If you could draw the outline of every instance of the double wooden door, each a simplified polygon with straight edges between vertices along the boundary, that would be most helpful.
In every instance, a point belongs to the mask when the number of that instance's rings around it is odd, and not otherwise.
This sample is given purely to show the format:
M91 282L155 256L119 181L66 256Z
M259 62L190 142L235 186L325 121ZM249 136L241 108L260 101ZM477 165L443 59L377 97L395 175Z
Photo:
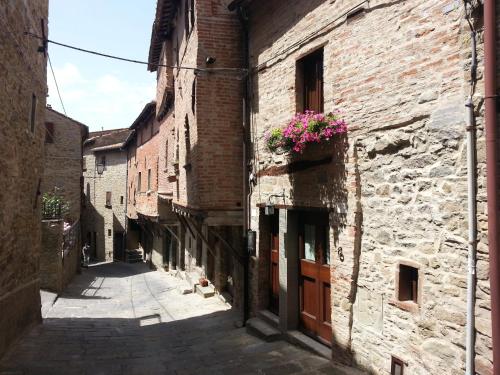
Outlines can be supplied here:
M326 344L331 345L332 338L331 315L330 255L329 250L329 228L328 213L308 213L302 212L299 218L299 278L300 297L299 304L301 329L307 334Z

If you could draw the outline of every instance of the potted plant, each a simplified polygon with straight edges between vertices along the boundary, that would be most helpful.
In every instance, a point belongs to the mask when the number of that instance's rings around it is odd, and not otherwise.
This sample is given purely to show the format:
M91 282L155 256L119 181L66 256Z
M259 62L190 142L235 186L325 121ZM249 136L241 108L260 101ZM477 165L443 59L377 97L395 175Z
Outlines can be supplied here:
M303 113L297 113L289 122L285 127L271 129L266 135L266 142L269 150L274 153L287 152L302 153L309 144L320 143L331 139L338 134L345 134L347 131L347 124L340 116L338 112L334 113L332 112L325 114L312 111L306 111Z

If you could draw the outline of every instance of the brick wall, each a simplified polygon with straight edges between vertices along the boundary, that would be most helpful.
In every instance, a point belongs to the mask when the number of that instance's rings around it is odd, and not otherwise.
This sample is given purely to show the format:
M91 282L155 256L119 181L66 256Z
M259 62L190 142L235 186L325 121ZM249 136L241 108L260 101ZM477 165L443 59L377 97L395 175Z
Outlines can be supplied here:
M2 145L2 157L0 161L0 181L2 188L0 195L0 270L0 333L0 357L4 353L10 344L14 340L27 328L40 320L40 303L38 274L41 236L40 223L40 198L36 195L43 172L44 109L46 102L47 87L46 82L46 59L42 53L38 53L39 41L22 35L26 30L40 35L40 20L44 19L47 25L48 9L48 2L43 0L28 3L9 0L2 2L0 9L0 82L2 82L2 95L0 95L0 138ZM30 118L33 94L38 98L32 124Z
M46 112L46 123L53 123L53 131L52 142L45 143L45 165L41 188L42 194L48 192L55 192L62 197L69 205L68 219L73 222L80 218L82 189L81 185L82 165L82 149L83 137L88 130L85 126L47 107Z
M330 208L331 229L332 323L334 338L334 358L351 361L377 374L389 373L391 354L408 362L407 372L414 374L441 373L463 373L467 261L467 188L465 146L465 100L468 94L466 66L469 62L470 40L463 16L463 8L457 3L443 0L394 2L376 0L364 13L346 20L344 13L358 2L306 1L287 1L253 2L250 13L251 64L257 70L253 76L252 138L254 151L254 172L262 174L252 194L252 229L259 230L259 210L255 204L266 202L271 194L286 194L286 205ZM350 127L345 153L340 142L312 149L297 157L269 154L263 135L273 127L285 125L297 110L296 83L296 61L319 46L324 48L324 79L325 111L341 110ZM488 287L488 264L486 231L485 152L482 112L483 84L480 80L476 94L478 135L478 281L476 311L476 371L481 374L491 374L491 334ZM423 281L420 308L412 313L395 303L397 269L400 262L419 264ZM329 155L334 157L329 164L290 174L270 175L263 172L299 160L317 160ZM261 281L253 279L254 292Z
M175 99L174 108L162 122L160 149L160 156L171 155L171 163L165 161L164 170L171 179L160 180L164 190L173 193L173 202L185 206L198 209L241 209L242 191L242 92L243 82L236 74L219 72L215 73L195 72L190 69L173 69L159 68L158 73L157 102L160 103L166 90L173 88ZM240 24L235 14L231 13L221 4L206 2L196 2L194 25L186 36L184 21L184 3L179 6L175 19L176 26L169 39L164 44L160 62L169 65L177 65L177 54L180 65L186 67L213 68L228 67L235 68L242 67ZM215 64L208 65L204 62L208 56L217 58ZM173 181L177 170L177 181Z
M128 158L128 168L127 193L128 197L127 214L129 218L137 218L137 213L153 217L158 216L158 181L160 169L159 152L160 131L158 122L154 120L154 115L145 125L137 128L135 137L129 144L127 148ZM141 174L141 189L138 188L138 178L140 172ZM150 186L148 190L148 171L151 171Z

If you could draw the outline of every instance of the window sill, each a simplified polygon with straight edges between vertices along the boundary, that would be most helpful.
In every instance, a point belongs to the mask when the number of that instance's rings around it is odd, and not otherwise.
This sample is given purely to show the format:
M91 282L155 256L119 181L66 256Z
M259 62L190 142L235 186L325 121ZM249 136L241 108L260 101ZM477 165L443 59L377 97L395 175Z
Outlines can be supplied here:
M391 299L387 302L391 305L399 308L402 310L407 311L413 313L418 313L420 308L419 304L416 303L412 301L400 301L395 299Z

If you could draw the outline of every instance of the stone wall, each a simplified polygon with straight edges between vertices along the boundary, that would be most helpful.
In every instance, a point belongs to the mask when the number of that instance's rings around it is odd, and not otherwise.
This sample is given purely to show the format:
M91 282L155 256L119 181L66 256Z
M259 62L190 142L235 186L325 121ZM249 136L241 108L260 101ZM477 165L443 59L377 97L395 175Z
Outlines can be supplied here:
M48 8L48 1L26 2L8 0L1 3L0 10L0 78L2 90L0 97L0 140L2 144L2 158L0 158L0 182L2 187L0 195L0 254L0 314L0 356L4 354L11 343L29 327L40 321L40 302L38 277L41 235L40 222L40 202L39 191L43 169L44 112L47 91L46 78L46 57L37 51L40 45L39 41L25 36L25 31L41 34L41 19L47 26Z
M467 256L467 200L465 102L469 90L465 68L470 64L470 39L461 4L447 0L409 1L374 1L355 17L345 17L357 1L286 1L274 0L254 3L250 8L251 65L257 70L253 76L252 137L254 152L254 173L260 177L252 193L252 229L259 230L261 214L257 204L265 204L272 194L285 195L284 205L289 208L318 207L330 210L333 357L354 363L376 374L389 374L391 355L407 361L405 373L418 374L438 373L457 374L464 372ZM272 155L266 148L264 134L273 127L285 125L297 110L296 78L297 60L319 47L324 50L324 112L340 109L349 126L348 139L338 139L325 146L316 146L299 156ZM479 81L474 99L477 111L478 183L478 286L476 290L476 372L490 375L492 365L487 243L486 235L485 154L482 108L483 83ZM396 300L396 285L399 263L418 265L421 285L419 304L409 309ZM259 296L267 248L266 244L258 244L252 274L254 310L262 300ZM289 173L296 161L317 161L332 156L328 163Z
M86 241L89 235L93 238L93 234L89 234L95 232L96 236L96 256L99 261L113 261L114 233L125 233L126 205L127 167L127 156L126 152L119 149L94 153L91 147L85 147L84 151L85 163L87 167L83 174L84 178L84 189L86 197L86 205L83 215L83 237ZM96 156L99 161L102 156L106 156L106 168L100 176L96 169ZM106 194L109 190L112 195L112 200L110 208L106 206Z
M42 250L40 260L40 288L48 290L57 293L61 292L62 288L62 263L63 227L64 223L63 220L44 220L42 223Z
M64 220L42 220L42 248L40 260L40 288L48 290L60 294L70 282L78 271L80 262L81 240L80 221L76 222L70 227L64 230Z
M66 217L69 221L74 222L80 219L82 190L81 182L82 168L82 144L85 137L88 132L88 128L84 125L60 113L49 108L46 108L46 123L53 123L53 135L46 137L45 148L45 165L41 188L42 194L48 192L54 192L63 197L69 206L69 211Z

